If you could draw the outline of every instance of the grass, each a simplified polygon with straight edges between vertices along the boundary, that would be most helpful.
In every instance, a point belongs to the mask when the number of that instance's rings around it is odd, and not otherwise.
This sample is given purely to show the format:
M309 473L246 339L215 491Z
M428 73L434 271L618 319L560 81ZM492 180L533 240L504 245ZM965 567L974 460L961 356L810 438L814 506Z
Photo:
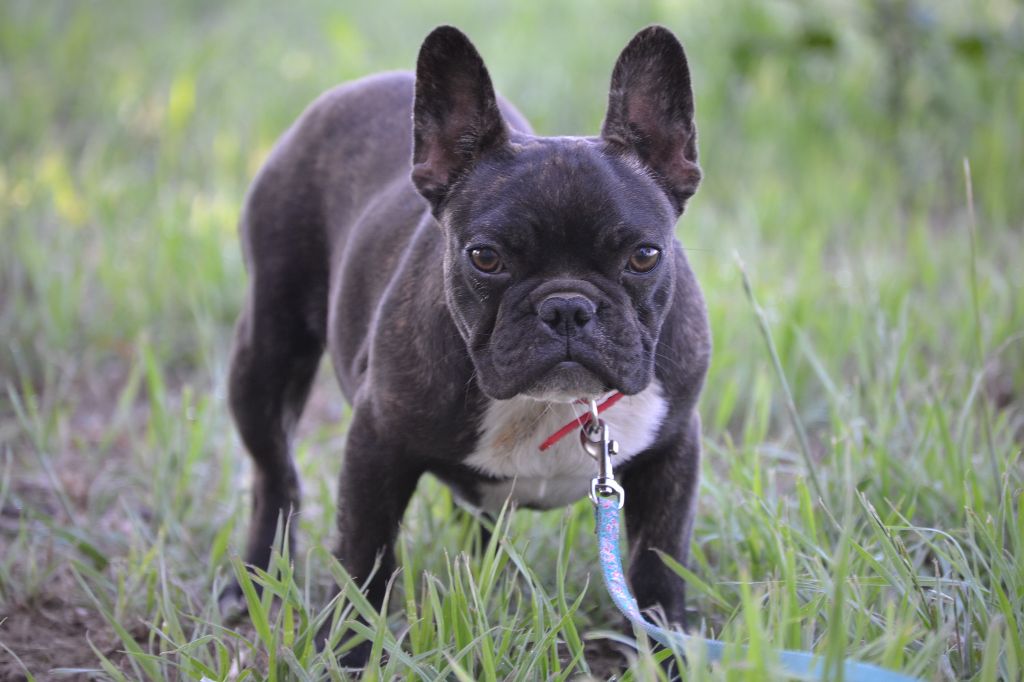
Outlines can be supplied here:
M218 587L235 574L248 508L248 464L225 411L224 382L231 327L245 281L234 229L243 192L276 137L316 94L341 80L413 64L418 41L437 23L454 22L475 38L498 84L545 134L589 133L598 129L612 62L633 31L654 20L671 26L686 44L695 81L705 182L679 230L707 295L717 349L700 409L705 423L704 477L687 581L695 627L748 647L712 668L689 656L685 679L774 680L773 647L813 649L831 666L850 656L932 679L1019 680L1024 672L1024 295L1024 199L1018 186L1024 173L1024 15L1009 0L945 5L905 2L803 4L674 0L596 9L582 0L542 5L440 2L403 7L390 0L367 7L315 1L296 11L273 5L212 6L205 3L36 3L13 0L0 7L0 339L0 677L77 675L105 679L320 679L347 675L312 648L310 635L325 618L373 640L382 656L366 678L482 679L657 678L661 669L642 636L638 654L598 581L590 504L542 514L520 512L503 517L487 547L437 482L424 479L405 518L388 617L360 627L353 615L373 615L332 557L333 497L348 416L325 367L303 424L296 455L305 485L298 557L279 557L249 595L251 620L226 627L214 606Z

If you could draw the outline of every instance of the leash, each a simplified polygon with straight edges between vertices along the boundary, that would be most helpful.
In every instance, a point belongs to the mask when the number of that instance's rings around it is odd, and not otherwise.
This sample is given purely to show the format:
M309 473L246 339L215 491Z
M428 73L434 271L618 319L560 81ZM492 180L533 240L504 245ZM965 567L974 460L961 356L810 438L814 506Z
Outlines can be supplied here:
M706 661L711 662L720 661L727 649L743 651L747 648L660 627L644 618L627 584L620 554L620 511L626 501L624 491L614 478L611 459L618 451L618 444L611 438L608 426L598 416L598 407L595 401L590 401L590 412L580 432L580 441L584 450L598 461L598 475L591 481L590 498L595 505L596 525L600 561L604 584L615 605L630 622L644 631L654 640L677 651L683 651L686 645L696 645L703 648ZM825 673L823 658L810 652L778 649L775 653L787 674L821 681ZM858 661L848 659L843 662L842 678L847 682L919 682L917 678Z
M596 406L596 409L572 420L567 423L545 440L539 447L540 451L545 451L555 444L578 426L584 427L599 414L611 407L625 396L620 392L615 392L600 404ZM589 401L579 400L578 399L577 403L585 404Z

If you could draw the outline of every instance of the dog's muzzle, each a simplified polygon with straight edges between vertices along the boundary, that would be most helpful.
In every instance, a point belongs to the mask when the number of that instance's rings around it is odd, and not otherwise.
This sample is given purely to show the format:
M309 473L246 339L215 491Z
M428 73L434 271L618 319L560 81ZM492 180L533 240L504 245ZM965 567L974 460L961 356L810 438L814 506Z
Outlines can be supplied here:
M560 291L548 295L542 300L537 308L537 313L541 320L557 334L567 337L573 337L590 324L596 312L596 306L591 300L576 292L564 292Z

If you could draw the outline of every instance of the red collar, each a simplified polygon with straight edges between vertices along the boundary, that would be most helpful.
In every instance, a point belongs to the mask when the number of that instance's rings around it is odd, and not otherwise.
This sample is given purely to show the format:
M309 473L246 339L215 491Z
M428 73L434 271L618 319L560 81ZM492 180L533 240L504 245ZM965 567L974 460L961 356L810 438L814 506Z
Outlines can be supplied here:
M576 428L581 428L590 422L591 416L589 411L570 421L549 437L539 446L539 451L544 451L548 449ZM615 392L601 403L598 406L597 410L599 414L612 406L624 396L621 392ZM580 399L580 403L585 402Z

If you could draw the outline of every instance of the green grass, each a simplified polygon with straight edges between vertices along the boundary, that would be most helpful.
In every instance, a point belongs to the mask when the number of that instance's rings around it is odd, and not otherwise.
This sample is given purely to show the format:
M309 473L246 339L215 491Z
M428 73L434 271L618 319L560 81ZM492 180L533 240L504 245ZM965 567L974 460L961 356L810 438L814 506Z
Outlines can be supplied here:
M332 557L333 496L348 415L325 369L304 422L296 456L305 484L298 557L277 559L249 596L252 618L230 628L220 621L214 596L236 574L249 501L247 461L225 411L224 382L231 327L245 283L234 227L245 188L275 139L313 97L335 83L382 69L411 67L420 39L437 23L454 22L475 38L497 84L545 134L592 133L599 127L613 58L636 29L655 21L676 29L687 48L694 76L705 183L679 226L707 297L717 347L701 407L705 428L704 478L687 580L695 627L748 647L713 668L690 656L685 679L774 680L772 647L814 649L831 665L850 656L933 679L1019 680L1024 672L1024 268L1024 127L1024 15L1015 3L834 2L822 4L674 0L597 8L591 3L375 3L367 6L315 0L299 10L272 4L10 2L0 5L0 617L0 677L78 674L106 679L344 679L333 657L316 654L310 636L324 619L337 619L336 638L351 631L373 639L382 656L366 678L563 679L585 674L652 680L661 670L645 641L637 655L616 643L628 634L599 583L590 503L543 514L520 512L504 517L487 548L442 486L424 479L406 516L387 619L374 617ZM968 202L964 158L970 161L973 210ZM741 260L754 298L744 294Z

